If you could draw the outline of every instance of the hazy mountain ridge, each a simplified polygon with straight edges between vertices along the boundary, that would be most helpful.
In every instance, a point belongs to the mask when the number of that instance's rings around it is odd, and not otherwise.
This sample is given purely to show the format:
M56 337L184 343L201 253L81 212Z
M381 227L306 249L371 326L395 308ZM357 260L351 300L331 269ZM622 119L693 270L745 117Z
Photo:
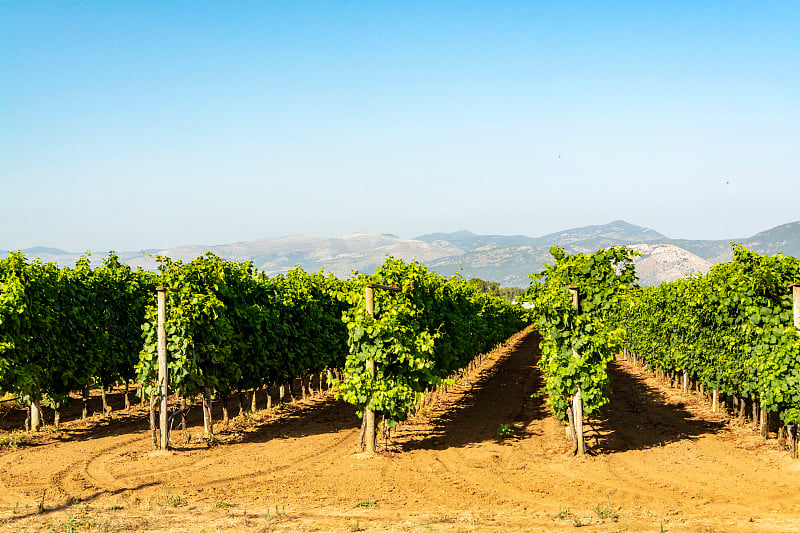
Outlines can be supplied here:
M781 250L785 255L800 256L800 221L785 224L743 239L721 240L689 240L671 239L653 230L618 220L605 225L596 225L570 229L538 237L491 235L478 235L465 230L451 233L434 233L411 239L400 238L394 235L362 232L338 238L298 235L211 246L189 245L169 249L117 253L123 261L135 267L155 269L156 265L153 255L164 255L176 260L189 261L209 251L223 258L240 261L252 260L255 266L271 275L285 272L297 265L312 272L322 269L345 278L353 271L373 272L389 255L407 260L415 259L444 275L451 275L457 271L467 278L476 277L510 286L526 287L530 282L528 275L544 270L543 264L553 261L549 251L555 243L570 253L591 253L602 247L629 245L643 254L635 261L642 284L651 285L706 271L715 263L729 261L732 257L730 242L739 242L760 253L774 254ZM54 262L62 266L72 266L81 255L53 248L36 247L23 250L27 257ZM93 264L100 264L106 255L94 254L91 258Z
M800 221L796 221L778 226L766 231L761 232L750 238L743 241L742 243L749 248L771 255L781 252L785 255L800 257Z
M643 255L634 259L637 274L641 285L657 285L663 282L669 282L699 273L707 273L714 264L673 244L640 244L631 246Z
M308 235L300 235L213 246L192 245L163 250L157 254L184 261L189 261L209 251L223 258L240 261L252 260L256 267L270 275L286 272L298 264L308 271L314 272L322 269L341 277L349 276L352 270L371 272L384 262L387 255L409 259L414 258L424 263L443 257L464 254L462 250L449 243L426 243L384 234L361 232L338 238L331 238ZM135 264L144 268L155 268L155 261L151 258L143 258Z

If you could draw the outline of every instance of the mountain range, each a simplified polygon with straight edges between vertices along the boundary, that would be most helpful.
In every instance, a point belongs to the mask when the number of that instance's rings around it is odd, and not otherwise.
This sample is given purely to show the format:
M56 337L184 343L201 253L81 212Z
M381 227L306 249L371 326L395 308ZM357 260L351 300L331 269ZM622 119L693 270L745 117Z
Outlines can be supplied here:
M551 261L550 248L554 245L563 246L568 253L591 253L602 247L625 245L639 250L642 254L635 262L641 284L651 285L706 271L714 264L732 260L731 242L741 243L759 253L800 256L800 221L784 224L746 238L726 240L682 240L670 239L657 231L618 220L607 224L574 228L538 237L519 235L478 235L468 231L426 234L410 240L389 234L369 233L356 233L339 238L299 235L219 245L189 245L163 250L157 249L118 253L121 260L132 266L155 270L155 254L188 261L209 251L223 258L240 261L251 260L255 266L271 275L285 272L297 265L312 272L322 269L341 277L348 277L352 271L373 272L388 255L406 260L416 259L443 275L451 275L457 271L467 278L477 277L506 286L528 287L530 280L528 275L543 270L543 263ZM28 258L54 262L64 266L72 266L81 255L53 248L35 247L22 250ZM102 257L93 256L93 263L100 264ZM2 257L8 253L0 250Z

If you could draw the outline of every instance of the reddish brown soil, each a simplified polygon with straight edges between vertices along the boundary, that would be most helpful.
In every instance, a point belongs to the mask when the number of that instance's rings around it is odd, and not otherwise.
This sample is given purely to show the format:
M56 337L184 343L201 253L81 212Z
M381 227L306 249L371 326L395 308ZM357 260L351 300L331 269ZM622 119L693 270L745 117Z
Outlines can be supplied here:
M522 333L491 355L472 373L393 434L387 449L372 458L353 453L359 422L351 406L324 396L237 418L224 430L218 425L219 443L210 447L198 438L203 428L196 414L191 422L192 443L175 433L172 452L154 452L148 436L146 414L141 406L66 424L58 431L47 428L28 445L0 449L0 531L363 531L418 532L558 531L583 527L585 531L800 531L800 461L794 461L771 440L764 443L750 428L737 426L722 414L712 414L700 397L669 388L624 360L612 365L614 395L603 419L589 431L588 444L595 456L571 457L565 432L536 393L542 388L535 334ZM500 438L498 428L507 423L512 434ZM3 418L3 424L21 415L12 412Z

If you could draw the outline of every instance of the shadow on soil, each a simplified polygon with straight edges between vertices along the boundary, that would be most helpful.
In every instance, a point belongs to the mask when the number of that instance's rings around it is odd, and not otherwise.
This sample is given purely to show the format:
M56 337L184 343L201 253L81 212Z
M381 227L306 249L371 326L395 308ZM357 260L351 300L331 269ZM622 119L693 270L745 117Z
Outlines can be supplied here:
M262 389L257 392L257 401L260 409L254 417L247 408L243 412L244 418L235 418L239 411L234 400L230 400L231 420L228 427L223 427L219 418L222 412L222 401L213 401L212 410L215 417L216 445L226 445L241 442L264 442L273 438L293 438L358 427L361 421L356 415L354 407L342 401L335 400L329 395L317 395L305 400L278 402L276 387L272 392L274 402L271 415L264 410L267 392ZM79 399L61 410L62 426L57 430L51 425L45 425L40 432L31 434L19 447L34 447L55 442L68 442L146 432L149 427L149 411L147 406L140 404L138 398L129 408L125 408L122 392L108 394L108 404L113 410L103 416L99 397L90 399L87 403L90 416L81 421L82 403ZM0 416L0 429L10 430L24 426L25 409L6 409ZM202 410L199 400L189 406L186 421L191 433L195 434L203 427ZM173 425L170 447L178 451L189 449L176 421ZM42 407L44 423L52 423L54 411L49 407Z
M402 451L421 449L442 449L450 447L463 447L482 442L492 440L510 445L518 438L533 436L526 428L532 421L548 417L548 412L542 397L531 397L543 387L544 383L537 365L539 357L539 335L533 332L528 334L514 350L491 368L483 370L471 384L456 385L464 390L463 395L450 403L446 400L432 407L430 421L433 427L425 431L426 437L415 440L412 430L410 435L398 438L397 443Z
M609 366L612 390L611 402L603 409L604 420L592 422L595 429L587 440L587 444L595 451L601 453L611 453L632 450L640 450L656 447L683 440L694 440L703 435L716 433L724 427L725 423L697 418L687 409L684 402L671 401L663 391L649 384L644 376L626 371L620 362L612 362Z
M521 339L518 345L493 366L485 369L468 383L451 386L455 392L447 393L433 405L425 408L427 419L420 423L410 422L394 434L388 448L403 451L467 446L490 440L511 446L516 440L538 436L530 423L551 416L545 399L535 394L543 389L544 381L537 364L540 355L538 334L531 332ZM592 422L593 431L587 432L587 444L594 453L609 453L650 448L719 431L725 423L696 419L681 403L669 402L666 394L651 385L637 372L628 373L620 363L612 362L609 368L613 391L610 404L603 410L603 420ZM325 395L294 403L275 404L273 414L265 415L265 411L232 420L227 429L216 424L218 433L214 443L223 446L244 442L265 442L276 438L287 439L357 429L361 423L353 406ZM122 394L109 394L109 404L116 409L109 415L90 416L85 424L75 424L74 419L80 417L81 406L79 401L66 409L61 419L74 421L48 437L35 439L25 446L34 446L54 441L83 440L146 431L148 427L147 407L136 404L125 410ZM195 449L204 443L186 442L176 424L173 429L170 447L177 451ZM201 408L196 403L189 411L187 422L195 439L202 426ZM4 429L24 421L24 410L0 414L0 424ZM259 406L266 406L266 391L260 390L257 397ZM90 400L89 409L100 407L99 396ZM222 402L214 402L213 411L218 418ZM45 410L45 417L52 419L52 410ZM232 416L239 410L232 405Z
M266 418L257 420L249 419L247 414L243 419L233 419L227 428L217 428L218 445L225 446L241 443L259 443L277 439L298 438L357 428L361 423L356 414L355 407L327 396L296 403L288 403L274 407L273 413ZM170 447L177 451L187 450L179 430L174 429ZM202 427L202 419L195 413L187 419L190 425ZM266 411L259 411L258 416L264 415Z
M82 505L86 505L102 496L115 495L127 491L134 491L159 484L154 482L150 482L133 487L119 489L111 491L99 491L87 497L73 500L61 505L53 507L47 506L43 496L43 502L38 509L22 514L15 513L13 516L0 521L0 525L8 524L12 524L18 521L32 516L43 515L64 510ZM77 531L77 529L71 529L68 531ZM47 496L45 491L44 496Z

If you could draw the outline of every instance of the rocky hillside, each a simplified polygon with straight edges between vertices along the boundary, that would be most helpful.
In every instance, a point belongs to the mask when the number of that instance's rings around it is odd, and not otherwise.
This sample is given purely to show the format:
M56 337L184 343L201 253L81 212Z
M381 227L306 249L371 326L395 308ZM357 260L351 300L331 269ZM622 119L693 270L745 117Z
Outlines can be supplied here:
M223 258L240 261L251 260L257 268L269 274L285 273L298 264L311 273L322 269L341 277L348 277L352 271L371 272L384 262L386 255L408 259L414 258L426 264L443 257L459 256L465 251L447 242L429 243L408 239L403 239L393 235L361 232L338 238L329 238L305 235L293 236L214 246L187 246L160 251L158 254L185 261L193 259L209 251ZM148 256L129 263L152 269L156 262Z
M636 271L642 285L655 285L676 280L691 275L701 273L707 273L712 265L712 263L686 250L671 244L641 244L632 246L643 255L635 259Z
M339 238L299 235L212 246L200 245L184 246L171 249L119 253L121 259L131 265L153 270L156 264L152 256L157 254L187 261L210 251L219 256L233 260L252 260L258 268L270 274L284 273L298 264L308 271L325 270L343 278L353 271L372 272L389 255L407 260L416 259L445 276L460 271L465 278L477 277L506 286L528 287L530 280L528 275L541 271L544 263L551 261L550 248L554 245L563 246L568 253L593 252L599 248L620 245L632 246L643 254L635 261L642 284L651 285L680 278L688 274L707 271L713 264L730 260L732 256L730 242L740 242L758 252L773 254L781 251L788 255L800 256L800 222L787 223L747 238L718 241L673 240L653 230L621 221L615 221L608 224L569 229L539 237L491 235L479 235L466 231L428 234L410 240L393 235L372 233L357 233ZM80 255L56 249L39 247L23 250L27 256L64 265L73 265ZM92 262L99 263L104 255L95 255Z

